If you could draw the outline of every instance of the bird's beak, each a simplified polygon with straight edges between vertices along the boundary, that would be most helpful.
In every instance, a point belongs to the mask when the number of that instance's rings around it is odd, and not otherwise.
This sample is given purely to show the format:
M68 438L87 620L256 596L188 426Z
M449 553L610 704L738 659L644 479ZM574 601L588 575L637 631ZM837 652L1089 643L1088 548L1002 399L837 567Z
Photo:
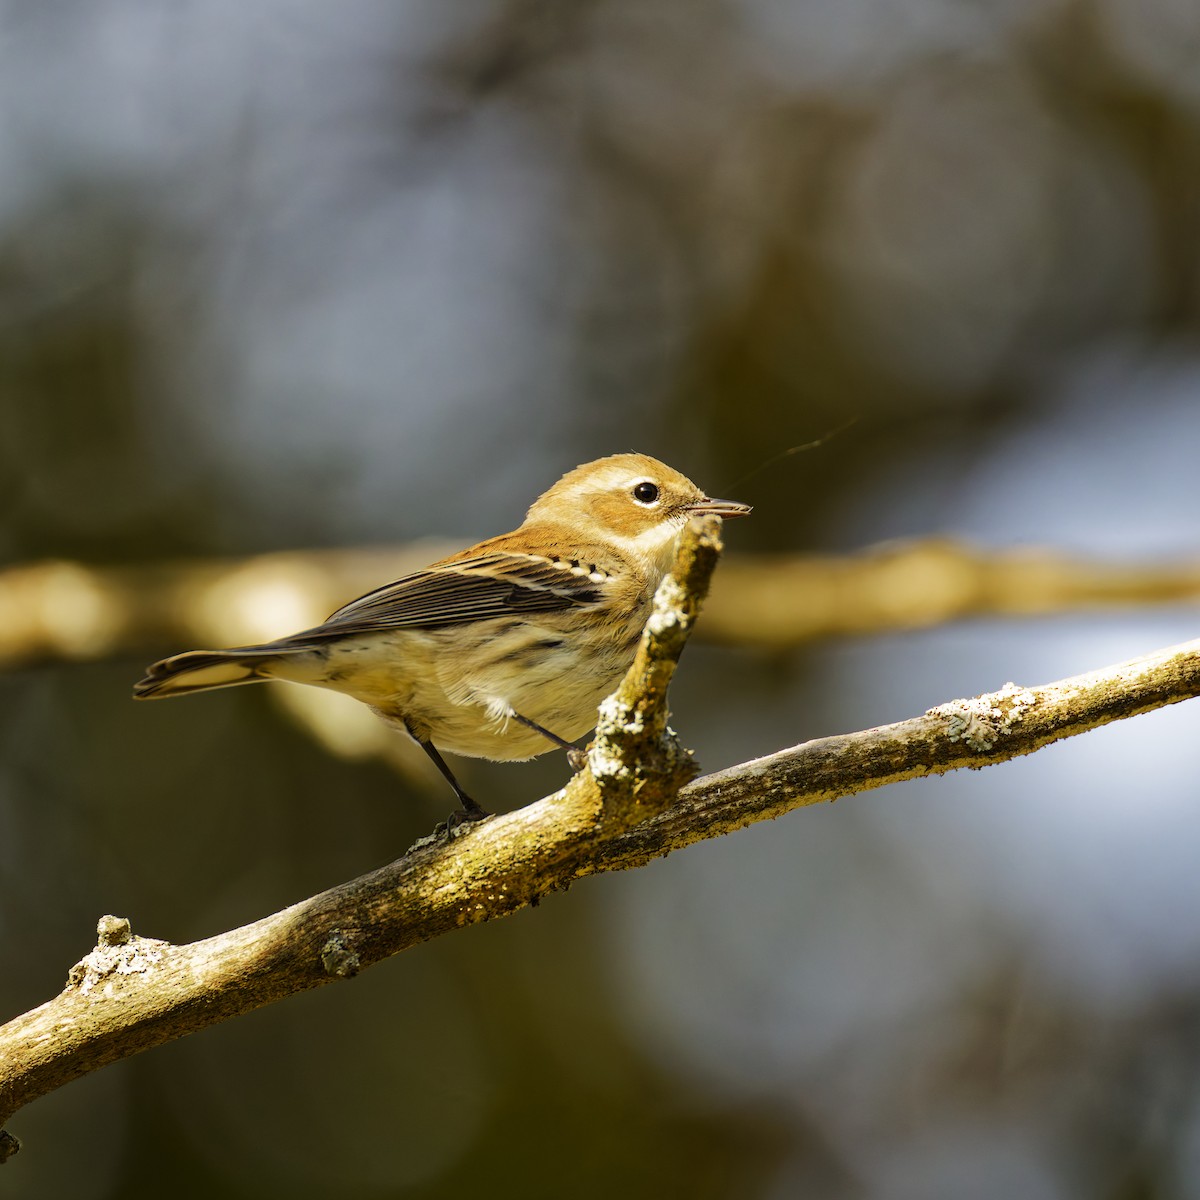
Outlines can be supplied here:
M689 506L689 512L696 514L712 514L727 518L747 515L752 512L752 506L728 500L706 498Z

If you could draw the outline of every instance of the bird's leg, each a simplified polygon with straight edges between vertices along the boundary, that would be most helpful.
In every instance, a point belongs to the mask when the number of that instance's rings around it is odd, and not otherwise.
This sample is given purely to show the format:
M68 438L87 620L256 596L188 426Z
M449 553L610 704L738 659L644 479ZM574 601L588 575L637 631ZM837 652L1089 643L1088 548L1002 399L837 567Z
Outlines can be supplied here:
M417 739L418 743L454 791L461 805L459 810L451 814L446 823L448 831L460 824L478 821L491 815L485 810L470 796L465 792L440 754L430 741Z
M572 743L562 738L530 719L513 711L512 718L540 734L556 745L567 752L568 761L573 770L577 772L583 769L587 762L586 751L577 747Z

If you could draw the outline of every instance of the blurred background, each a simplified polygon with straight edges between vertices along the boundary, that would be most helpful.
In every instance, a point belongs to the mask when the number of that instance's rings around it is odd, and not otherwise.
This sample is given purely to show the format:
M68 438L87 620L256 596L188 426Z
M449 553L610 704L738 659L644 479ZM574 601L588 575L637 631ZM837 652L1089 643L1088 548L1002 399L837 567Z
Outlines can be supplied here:
M132 564L443 537L465 542L512 527L535 495L575 463L629 448L654 454L756 512L727 530L730 552L849 552L886 539L946 532L999 548L1036 542L1116 560L1195 557L1200 410L1200 6L1192 0L494 0L490 2L10 0L0 4L0 563ZM1183 704L983 772L912 783L813 809L572 890L510 920L462 931L332 986L109 1068L34 1104L10 1123L27 1148L2 1173L12 1197L494 1197L1165 1198L1200 1196L1200 752L1196 707ZM262 687L143 707L127 700L146 654L82 665L41 659L0 676L0 1020L51 997L107 912L130 916L136 932L182 943L249 921L393 858L449 808L437 778L328 754ZM1055 679L1197 635L1194 610L955 625L783 651L692 645L674 689L675 725L709 771L801 740L907 717L954 696ZM498 809L528 803L566 778L561 755L526 766L463 765L470 789ZM855 419L820 449L769 461Z

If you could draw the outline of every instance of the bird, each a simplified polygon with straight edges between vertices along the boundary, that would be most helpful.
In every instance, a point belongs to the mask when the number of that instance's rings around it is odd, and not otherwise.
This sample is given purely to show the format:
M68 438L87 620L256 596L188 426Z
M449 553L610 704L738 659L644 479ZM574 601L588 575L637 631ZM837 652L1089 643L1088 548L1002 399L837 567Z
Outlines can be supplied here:
M657 587L672 568L679 536L693 514L739 517L752 511L747 504L710 498L682 473L643 453L620 453L579 465L532 502L520 527L462 550L347 603L318 626L259 645L179 653L152 664L133 690L135 700L159 699L275 679L330 689L358 699L419 745L455 793L460 807L450 817L450 827L491 815L461 786L441 752L496 761L521 761L560 748L577 767L583 759L574 742L595 727L598 706L630 666Z

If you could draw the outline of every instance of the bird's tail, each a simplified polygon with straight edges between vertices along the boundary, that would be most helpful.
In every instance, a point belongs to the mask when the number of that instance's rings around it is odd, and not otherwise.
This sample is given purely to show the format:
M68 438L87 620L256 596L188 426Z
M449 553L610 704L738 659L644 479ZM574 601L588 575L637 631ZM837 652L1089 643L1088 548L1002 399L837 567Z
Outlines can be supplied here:
M271 678L270 665L281 657L281 648L265 646L215 651L192 651L179 654L155 663L148 668L145 676L133 686L134 699L156 699L255 682Z

